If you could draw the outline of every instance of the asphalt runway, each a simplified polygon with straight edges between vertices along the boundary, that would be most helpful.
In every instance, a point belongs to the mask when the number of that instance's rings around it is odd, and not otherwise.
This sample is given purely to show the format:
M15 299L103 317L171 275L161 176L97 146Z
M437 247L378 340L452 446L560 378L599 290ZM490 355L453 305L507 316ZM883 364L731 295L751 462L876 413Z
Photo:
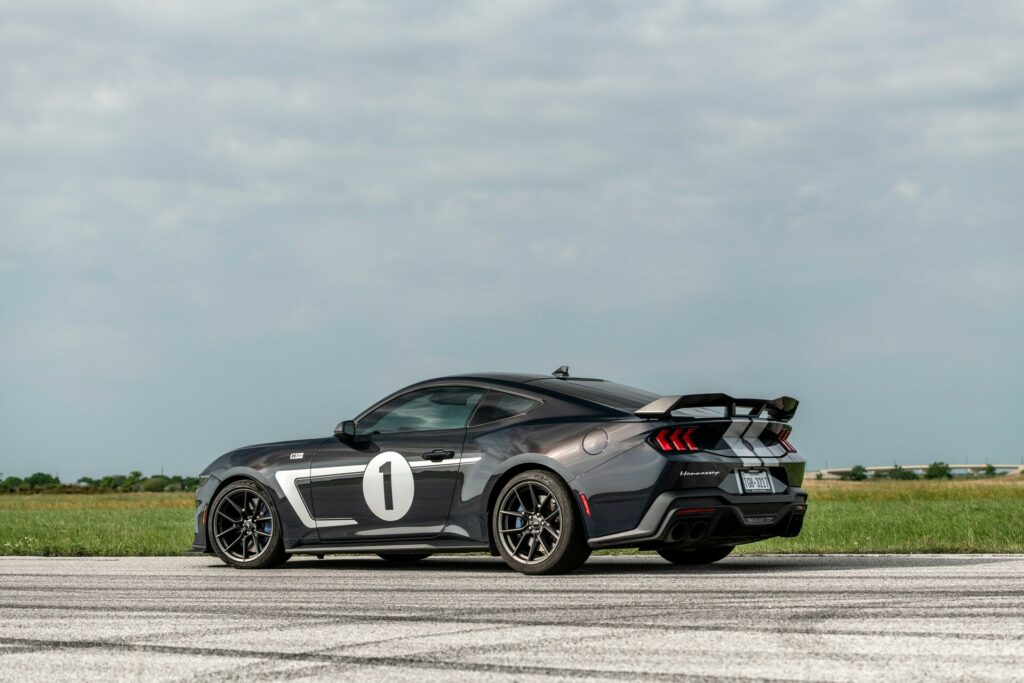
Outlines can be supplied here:
M97 680L339 680L364 681L613 679L648 680L1024 680L1024 556L917 556L781 556L729 558L708 568L677 568L653 557L593 557L582 571L562 577L526 577L508 570L496 558L439 556L410 567L397 568L374 558L294 559L278 570L234 571L207 557L159 558L0 558L0 679L16 681Z

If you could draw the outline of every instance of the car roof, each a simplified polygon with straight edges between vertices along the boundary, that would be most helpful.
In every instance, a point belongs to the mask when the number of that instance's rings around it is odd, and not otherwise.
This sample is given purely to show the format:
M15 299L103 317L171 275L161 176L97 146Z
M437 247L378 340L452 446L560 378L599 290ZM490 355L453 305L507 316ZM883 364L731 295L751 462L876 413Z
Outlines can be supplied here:
M486 372L480 373L469 373L439 378L430 381L453 380L474 380L484 382L496 382L508 384L525 384L546 377L545 375L530 373Z
M469 373L435 378L418 383L423 384L456 381L472 381L484 383L491 383L505 385L517 385L523 388L535 388L538 381L555 379L562 381L606 382L605 380L596 378L571 377L563 379L544 374L497 372L483 372L481 373Z
M464 381L470 381L500 386L515 387L555 396L567 400L601 406L628 414L659 396L656 394L595 378L573 377L561 378L550 375L523 373L508 373L488 372L446 376L424 381L411 386Z

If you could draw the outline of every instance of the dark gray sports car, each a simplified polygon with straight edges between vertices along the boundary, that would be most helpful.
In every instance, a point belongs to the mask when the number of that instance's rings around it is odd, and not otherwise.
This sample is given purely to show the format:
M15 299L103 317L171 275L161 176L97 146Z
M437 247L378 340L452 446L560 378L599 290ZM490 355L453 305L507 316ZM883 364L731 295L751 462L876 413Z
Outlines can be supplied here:
M340 423L331 437L248 446L225 454L204 470L196 504L195 549L213 553L235 568L264 568L279 564L295 553L374 553L391 562L412 562L436 553L489 551L528 575L568 572L581 566L594 548L650 548L675 564L706 564L726 557L737 544L800 533L807 504L802 484L805 462L789 442L789 423L799 403L793 398L746 399L717 394L664 396L599 379L571 377L564 366L551 375L479 374L445 377L413 384L381 400L354 419Z

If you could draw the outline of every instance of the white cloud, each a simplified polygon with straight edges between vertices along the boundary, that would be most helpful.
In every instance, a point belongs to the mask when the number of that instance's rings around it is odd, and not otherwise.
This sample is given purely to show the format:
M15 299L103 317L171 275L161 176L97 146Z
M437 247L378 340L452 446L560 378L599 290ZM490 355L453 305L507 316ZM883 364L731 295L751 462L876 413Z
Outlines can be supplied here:
M919 199L921 195L921 188L919 184L909 180L901 180L894 185L892 189L893 193L900 198L909 202L913 202Z

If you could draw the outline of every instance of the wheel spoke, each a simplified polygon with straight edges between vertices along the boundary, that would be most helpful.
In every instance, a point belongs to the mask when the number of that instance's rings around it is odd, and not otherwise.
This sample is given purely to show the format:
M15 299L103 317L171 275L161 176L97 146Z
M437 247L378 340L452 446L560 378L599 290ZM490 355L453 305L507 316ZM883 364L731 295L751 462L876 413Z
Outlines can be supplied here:
M267 533L256 529L255 533L256 535L265 537L269 538L273 535L271 533Z
M499 530L501 534L506 534L521 533L525 532L525 527L523 528L515 528L501 529Z
M559 515L559 510L556 508L553 512L546 517L542 520L546 523L550 522L552 519Z
M523 543L529 536L524 533L516 544L512 551L512 555L518 556L519 550Z
M244 510L237 505L231 497L226 497L224 500L229 503L238 511L240 515L244 517Z
M223 530L218 533L217 532L214 537L219 538L233 531L237 531L238 530L233 527L227 527L229 528Z
M224 512L220 509L218 509L217 514L229 520L234 523L238 523L241 522L241 519L236 519L231 517Z
M522 510L525 512L527 509L527 507L521 496L519 490L518 486L514 491L515 495L518 500Z
M236 544L236 543L243 538L240 534L239 536L235 538L236 539L226 546L222 547L225 552L227 551Z
M532 512L539 512L539 505L537 496L532 483L527 484L533 506Z
M541 536L538 534L536 537L536 541L545 556L550 552L549 551Z
M525 518L526 515L517 511L501 510L500 513L504 515L507 515L519 518Z
M532 560L537 547L537 536L530 536L531 540L530 547L526 558L527 562L533 561Z
M263 517L255 518L254 521L257 522L268 521L272 521L272 516L265 516Z

